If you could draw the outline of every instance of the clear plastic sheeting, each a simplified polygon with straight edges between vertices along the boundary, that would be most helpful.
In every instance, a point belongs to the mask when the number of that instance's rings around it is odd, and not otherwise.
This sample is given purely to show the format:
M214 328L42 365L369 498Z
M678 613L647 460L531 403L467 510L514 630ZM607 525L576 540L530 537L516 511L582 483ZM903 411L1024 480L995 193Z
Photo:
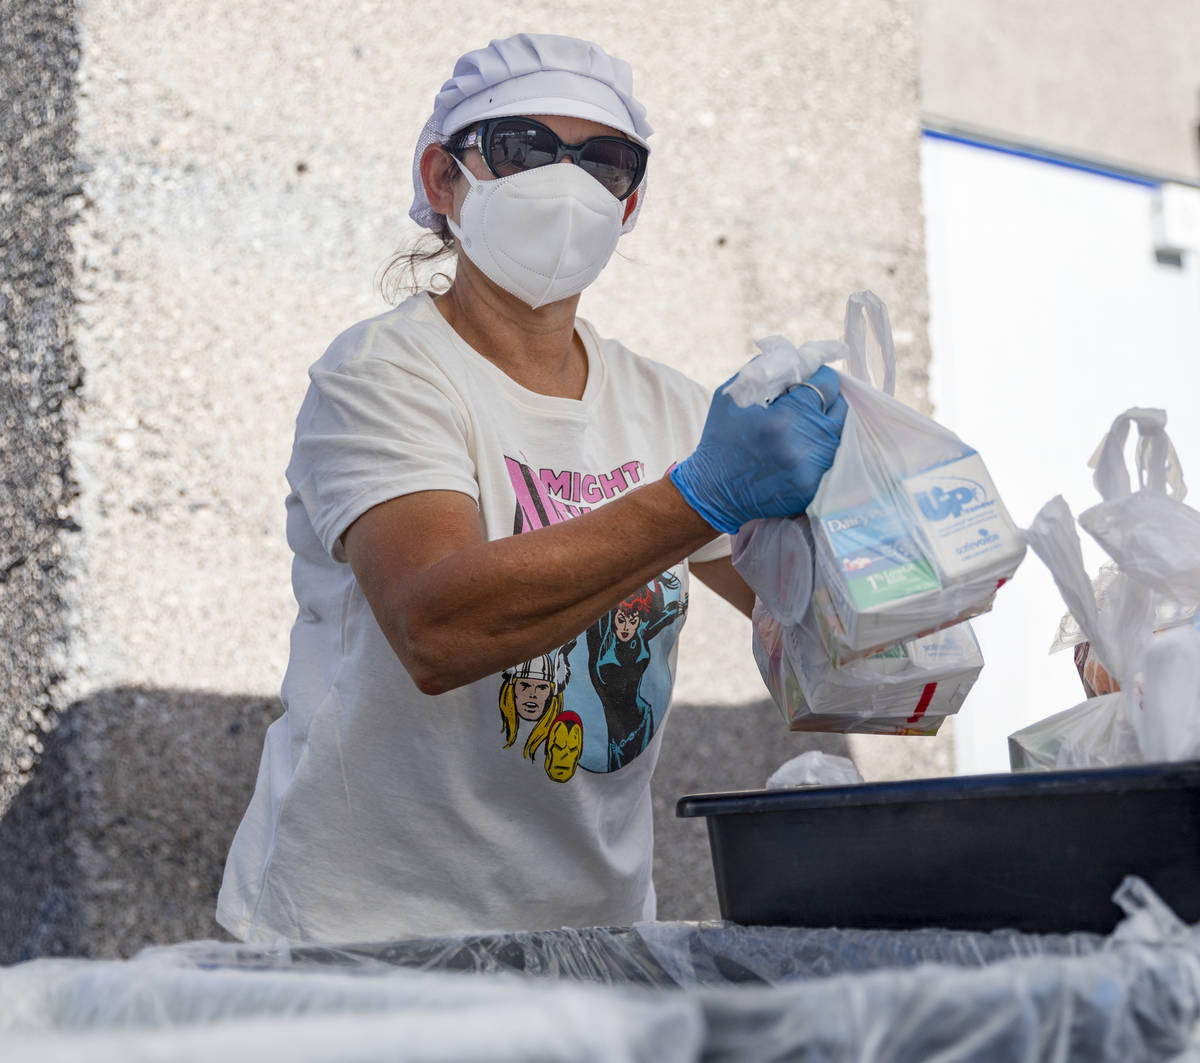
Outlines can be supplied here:
M0 1039L6 1058L56 1060L222 1059L355 1060L868 1060L887 1063L940 1059L994 1061L1148 1061L1187 1058L1200 1042L1200 927L1185 927L1139 879L1127 879L1115 897L1128 915L1112 935L748 928L724 924L653 923L627 928L513 933L335 948L268 949L203 941L148 950L129 961L37 960L0 971Z

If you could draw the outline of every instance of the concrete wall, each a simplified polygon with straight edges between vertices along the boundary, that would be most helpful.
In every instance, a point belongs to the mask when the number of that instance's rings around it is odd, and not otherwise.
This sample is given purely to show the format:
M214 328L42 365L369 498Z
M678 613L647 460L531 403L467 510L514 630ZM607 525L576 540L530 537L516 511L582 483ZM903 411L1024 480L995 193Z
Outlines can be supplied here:
M927 310L920 196L915 2L658 4L631 13L607 3L525 3L519 23L504 5L254 2L196 5L177 0L130 0L60 12L82 43L76 155L88 172L73 234L78 312L73 338L87 375L68 455L83 492L69 512L81 528L66 549L77 576L67 607L46 593L38 602L69 630L70 656L61 678L19 665L16 701L52 703L62 721L0 825L0 959L48 952L127 953L145 942L218 934L210 916L226 846L251 788L263 729L274 713L293 612L283 531L284 468L307 367L340 329L384 307L375 282L389 255L418 234L407 218L411 147L437 89L461 51L526 28L591 37L630 61L656 131L649 199L639 224L581 308L604 331L715 386L746 359L754 337L780 332L798 339L838 336L846 294L870 286L890 305L901 358L901 392L919 406L926 400ZM757 786L779 762L813 743L785 732L749 658L747 623L701 589L684 636L677 704L656 786L659 832L658 884L663 918L717 914L702 825L672 820L673 801L683 792ZM868 779L950 771L949 740L851 740ZM28 726L19 716L0 756L10 764ZM65 448L57 436L42 448L61 463Z
M56 689L66 673L70 624L64 592L68 579L69 540L78 527L73 514L75 493L68 448L81 372L72 337L73 285L70 221L79 202L74 153L75 99L74 78L78 55L72 3L7 6L0 21L0 546L0 811L29 775L41 750L42 736L54 726Z
M1152 4L1097 3L1075 0L920 0L922 108L929 113L1019 136L1024 139L1158 173L1196 179L1200 174L1200 15L1194 0L1155 0Z

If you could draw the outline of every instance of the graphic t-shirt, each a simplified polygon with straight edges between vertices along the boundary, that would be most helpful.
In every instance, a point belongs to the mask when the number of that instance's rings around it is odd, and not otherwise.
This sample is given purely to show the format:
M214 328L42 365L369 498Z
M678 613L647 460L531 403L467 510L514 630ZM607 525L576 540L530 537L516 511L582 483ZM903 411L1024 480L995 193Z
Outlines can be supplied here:
M581 400L544 396L522 387L462 341L424 293L342 334L312 368L288 470L287 526L298 611L282 693L285 713L268 729L255 791L229 854L216 914L222 925L244 940L361 941L425 934L623 924L654 916L650 782L673 683L677 640L688 605L688 562L663 572L557 650L437 697L421 694L386 641L345 559L339 538L357 517L376 504L415 491L452 489L476 500L488 539L526 533L571 519L662 475L698 442L710 395L682 374L597 337L589 323L577 321L590 369ZM710 560L729 554L728 538L718 537L690 560Z

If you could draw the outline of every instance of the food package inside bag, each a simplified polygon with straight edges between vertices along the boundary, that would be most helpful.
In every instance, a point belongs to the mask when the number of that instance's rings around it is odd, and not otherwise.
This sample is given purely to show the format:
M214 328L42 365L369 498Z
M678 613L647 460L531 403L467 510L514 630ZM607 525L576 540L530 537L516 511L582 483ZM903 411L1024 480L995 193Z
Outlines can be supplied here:
M735 378L739 404L765 403L806 379L819 363L844 362L838 383L849 408L836 456L806 513L787 521L753 521L735 539L733 563L776 617L794 625L808 612L810 593L823 645L835 665L873 655L894 644L919 638L989 610L997 589L1012 576L1024 556L1025 545L998 494L980 455L947 429L894 398L895 354L886 308L873 292L854 292L848 299L843 341L810 341L797 349L780 336L759 341L760 354ZM868 364L868 330L876 340L882 365L882 389L874 386Z
M783 625L757 600L754 613L754 655L762 677L791 730L902 735L934 735L946 718L959 710L985 663L969 624L961 624L920 639L894 645L872 656L836 666L828 658L812 619L797 625Z
M868 384L844 376L841 390L850 408L838 453L808 510L815 546L814 592L821 615L821 632L831 659L838 663L869 655L892 643L921 636L988 611L998 588L1012 576L1024 556L1025 546L979 454L939 425Z
M1025 554L1025 544L1002 501L980 455L949 430L891 396L895 354L885 307L872 293L852 295L846 318L847 369L840 376L841 392L849 407L839 449L808 510L815 552L814 603L822 640L832 661L839 664L876 654L884 647L950 627L990 609L996 590L1013 575ZM884 389L874 387L867 369L864 313L879 344L884 364Z

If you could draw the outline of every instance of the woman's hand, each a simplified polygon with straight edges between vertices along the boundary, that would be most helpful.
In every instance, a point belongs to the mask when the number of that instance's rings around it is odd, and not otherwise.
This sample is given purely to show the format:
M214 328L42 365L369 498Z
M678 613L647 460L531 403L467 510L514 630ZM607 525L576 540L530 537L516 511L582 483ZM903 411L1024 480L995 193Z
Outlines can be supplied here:
M837 373L823 365L811 376L807 384L793 388L767 405L738 406L722 387L715 393L699 444L694 453L674 468L670 477L688 504L716 530L734 534L749 519L792 516L803 512L811 502L823 475L833 462L847 411L846 401L840 395Z

